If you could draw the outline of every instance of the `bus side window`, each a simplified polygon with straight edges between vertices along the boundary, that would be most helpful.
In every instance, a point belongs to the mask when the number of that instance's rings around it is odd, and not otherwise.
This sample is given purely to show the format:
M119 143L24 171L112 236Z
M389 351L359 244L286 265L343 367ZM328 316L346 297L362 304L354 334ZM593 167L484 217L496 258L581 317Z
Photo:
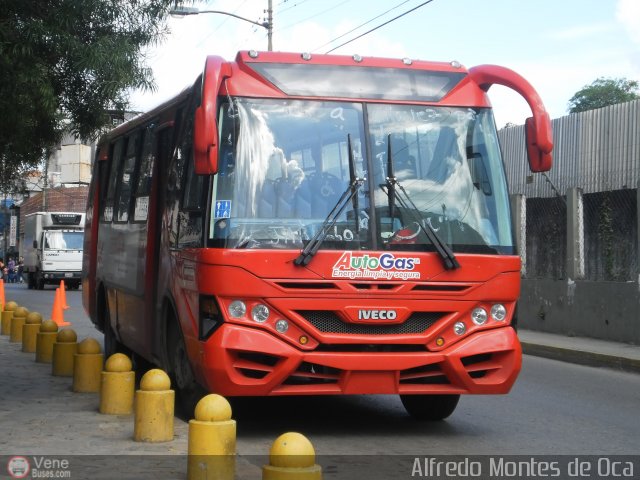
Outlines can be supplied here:
M156 137L155 124L151 124L147 128L144 135L144 142L142 148L139 172L138 171L137 184L134 193L135 198L134 207L134 214L133 221L147 221L153 169L156 155L155 144Z
M136 162L138 157L140 137L140 132L136 132L128 137L126 153L122 163L122 167L119 174L119 180L117 190L116 214L116 222L128 222L132 185Z
M111 148L111 154L109 158L108 174L104 176L105 182L103 185L107 187L101 189L101 195L103 196L101 218L102 222L111 222L113 219L113 211L117 179L120 168L120 164L122 159L122 152L124 145L124 139L120 138Z
M199 247L203 246L203 223L204 217L203 213L205 180L210 177L195 174L192 144L192 124L188 124L186 128L185 134L183 138L183 152L186 165L181 187L182 195L178 217L178 248Z

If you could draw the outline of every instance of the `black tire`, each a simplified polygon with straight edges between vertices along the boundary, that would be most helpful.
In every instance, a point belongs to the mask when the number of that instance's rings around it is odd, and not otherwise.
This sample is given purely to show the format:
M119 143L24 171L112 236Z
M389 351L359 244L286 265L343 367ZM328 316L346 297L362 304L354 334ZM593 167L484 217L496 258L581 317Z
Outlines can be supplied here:
M176 393L176 413L186 420L193 418L195 407L197 403L207 392L196 382L188 357L182 333L177 321L173 316L168 319L167 344L167 358L169 362L169 369L172 385Z
M131 358L131 353L128 348L118 341L116 335L111 326L109 308L106 301L102 307L104 316L102 322L104 330L104 357L105 361L112 355L116 353L123 353Z
M406 410L414 419L422 421L439 421L443 420L451 415L455 409L459 401L460 395L400 395L401 400Z

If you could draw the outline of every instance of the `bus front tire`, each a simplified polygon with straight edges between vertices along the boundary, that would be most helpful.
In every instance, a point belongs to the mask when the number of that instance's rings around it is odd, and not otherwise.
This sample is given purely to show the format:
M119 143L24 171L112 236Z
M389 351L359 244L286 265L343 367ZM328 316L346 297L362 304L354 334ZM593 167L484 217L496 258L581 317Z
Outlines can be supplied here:
M439 421L443 420L451 415L455 409L459 401L460 395L455 394L453 395L400 395L402 403L406 410L414 419L422 421Z
M112 355L116 353L122 353L128 356L132 355L128 348L117 339L116 335L111 326L109 305L105 302L103 308L103 316L104 340L104 358L107 359Z
M172 383L176 392L176 410L182 417L188 419L193 418L195 407L197 403L206 393L204 390L196 381L191 368L182 334L175 320L170 323L167 341L167 351Z

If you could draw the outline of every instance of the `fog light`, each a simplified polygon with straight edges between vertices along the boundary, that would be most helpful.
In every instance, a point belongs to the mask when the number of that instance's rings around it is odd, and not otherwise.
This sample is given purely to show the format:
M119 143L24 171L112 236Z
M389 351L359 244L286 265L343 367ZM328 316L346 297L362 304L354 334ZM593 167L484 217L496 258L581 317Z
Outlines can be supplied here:
M246 306L244 302L238 300L231 302L228 307L228 312L231 317L235 318L239 318L243 317L246 313Z
M456 322L453 328L456 335L463 335L466 331L466 325L462 322Z
M501 304L494 304L491 309L491 316L494 320L499 321L504 321L506 318L507 312L505 307Z
M474 324L479 325L483 325L487 322L488 316L486 311L482 308L474 308L471 314L471 318Z
M253 320L259 323L264 323L268 319L269 315L269 309L266 305L258 304L252 308L252 316Z
M289 326L287 321L283 319L279 319L275 324L275 328L278 332L283 334L287 332Z

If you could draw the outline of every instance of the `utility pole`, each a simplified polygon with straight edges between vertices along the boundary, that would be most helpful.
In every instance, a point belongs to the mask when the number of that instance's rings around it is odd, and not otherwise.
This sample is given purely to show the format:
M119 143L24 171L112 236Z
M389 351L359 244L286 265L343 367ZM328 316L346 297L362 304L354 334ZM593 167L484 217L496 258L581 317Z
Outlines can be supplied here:
M272 39L273 33L273 15L272 0L268 0L267 20L268 42L268 51L273 51Z
M49 153L47 150L46 156L44 172L43 184L42 193L42 211L46 212L47 210L47 202L46 197L48 185L48 175Z

